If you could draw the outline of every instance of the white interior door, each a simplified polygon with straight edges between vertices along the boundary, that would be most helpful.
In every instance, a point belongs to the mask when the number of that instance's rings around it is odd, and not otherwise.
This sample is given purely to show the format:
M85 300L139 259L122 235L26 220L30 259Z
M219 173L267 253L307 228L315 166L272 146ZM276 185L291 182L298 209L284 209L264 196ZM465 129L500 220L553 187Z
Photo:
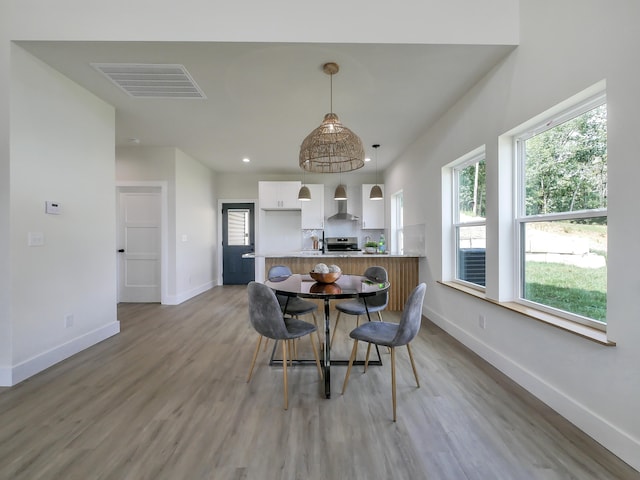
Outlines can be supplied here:
M161 302L161 196L159 188L151 187L119 187L118 192L118 252L119 302Z

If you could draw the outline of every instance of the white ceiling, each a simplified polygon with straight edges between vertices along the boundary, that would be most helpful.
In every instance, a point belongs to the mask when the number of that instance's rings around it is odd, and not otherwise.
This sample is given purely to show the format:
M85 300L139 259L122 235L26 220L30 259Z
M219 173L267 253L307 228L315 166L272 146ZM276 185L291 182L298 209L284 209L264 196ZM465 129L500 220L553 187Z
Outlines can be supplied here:
M244 43L58 42L18 42L21 46L116 108L116 145L134 145L130 139L139 139L139 146L174 146L219 172L299 173L298 152L303 138L320 123L330 108L330 78L322 72L322 64L332 60L340 65L340 72L333 77L333 109L343 123L361 137L368 155L373 156L372 144L379 143L378 162L381 170L387 166L466 91L512 50L513 46ZM130 97L91 67L90 63L122 63L183 64L208 99L167 99ZM243 156L252 159L249 165L242 163Z

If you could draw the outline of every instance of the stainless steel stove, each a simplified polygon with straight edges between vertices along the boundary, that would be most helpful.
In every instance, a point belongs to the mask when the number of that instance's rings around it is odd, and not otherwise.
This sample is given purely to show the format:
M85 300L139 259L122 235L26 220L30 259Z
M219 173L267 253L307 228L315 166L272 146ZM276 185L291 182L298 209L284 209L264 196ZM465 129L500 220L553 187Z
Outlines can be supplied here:
M330 252L345 251L358 251L358 239L355 237L327 237L325 240L326 251Z

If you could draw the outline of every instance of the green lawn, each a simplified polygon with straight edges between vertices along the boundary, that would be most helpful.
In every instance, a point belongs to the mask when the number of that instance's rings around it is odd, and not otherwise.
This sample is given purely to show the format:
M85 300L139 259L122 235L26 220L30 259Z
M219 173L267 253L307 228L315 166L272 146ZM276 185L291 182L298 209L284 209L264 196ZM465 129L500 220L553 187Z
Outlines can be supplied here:
M526 262L526 278L524 298L539 303L601 321L606 323L606 272L606 267L593 269L555 263L535 262Z

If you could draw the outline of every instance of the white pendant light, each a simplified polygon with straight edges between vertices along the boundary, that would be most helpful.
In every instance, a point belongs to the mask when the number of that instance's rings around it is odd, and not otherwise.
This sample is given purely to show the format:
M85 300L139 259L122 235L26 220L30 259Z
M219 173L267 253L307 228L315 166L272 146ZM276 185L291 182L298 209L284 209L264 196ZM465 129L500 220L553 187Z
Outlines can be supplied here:
M378 153L378 149L380 146L379 144L375 144L371 147L375 149L376 155L376 184L371 188L370 193L369 200L383 200L383 193L381 188L378 184L378 159L377 161Z

